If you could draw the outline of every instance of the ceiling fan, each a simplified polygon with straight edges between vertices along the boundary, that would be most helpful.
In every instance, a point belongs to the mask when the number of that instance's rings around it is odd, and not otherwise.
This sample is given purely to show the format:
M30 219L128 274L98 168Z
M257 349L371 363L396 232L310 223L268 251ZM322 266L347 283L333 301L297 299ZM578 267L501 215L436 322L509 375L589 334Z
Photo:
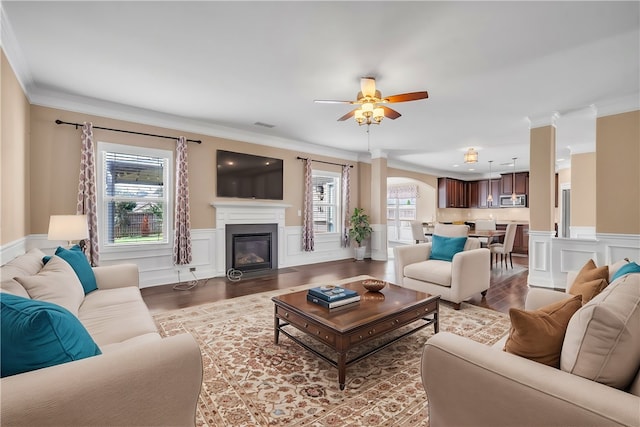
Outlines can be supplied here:
M428 98L428 92L424 91L399 94L383 98L380 91L376 89L375 78L371 77L363 77L361 80L361 90L357 95L357 99L353 101L327 100L315 100L316 103L330 103L359 104L360 106L339 118L338 121L344 121L354 116L356 121L360 125L380 124L383 118L386 117L393 120L401 116L401 114L382 104L412 101Z

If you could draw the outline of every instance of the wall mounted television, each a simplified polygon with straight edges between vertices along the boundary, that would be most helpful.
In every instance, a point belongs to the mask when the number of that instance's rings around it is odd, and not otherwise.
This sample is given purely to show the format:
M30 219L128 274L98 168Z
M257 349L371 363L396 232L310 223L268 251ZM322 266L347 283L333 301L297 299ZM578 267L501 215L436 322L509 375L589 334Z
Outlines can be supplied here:
M217 197L227 197L257 199L283 200L283 160L279 159L243 153L239 153L222 150L217 150Z

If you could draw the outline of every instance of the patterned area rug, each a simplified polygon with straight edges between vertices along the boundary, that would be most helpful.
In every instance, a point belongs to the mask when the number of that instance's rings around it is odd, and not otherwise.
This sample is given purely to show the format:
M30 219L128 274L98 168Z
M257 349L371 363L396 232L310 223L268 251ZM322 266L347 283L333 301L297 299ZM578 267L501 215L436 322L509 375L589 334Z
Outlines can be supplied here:
M204 377L197 413L197 425L205 426L428 426L427 398L421 382L420 363L423 344L433 333L433 327L428 327L347 368L345 391L339 389L336 369L282 335L278 345L273 344L273 296L320 285L316 283L283 290L272 291L155 315L156 323L164 337L189 332L199 341L203 357ZM440 331L448 331L488 344L494 343L509 330L509 318L504 314L462 303L462 310L456 311L445 304L440 304ZM306 342L334 357L310 337ZM359 276L330 284L338 284L370 277Z

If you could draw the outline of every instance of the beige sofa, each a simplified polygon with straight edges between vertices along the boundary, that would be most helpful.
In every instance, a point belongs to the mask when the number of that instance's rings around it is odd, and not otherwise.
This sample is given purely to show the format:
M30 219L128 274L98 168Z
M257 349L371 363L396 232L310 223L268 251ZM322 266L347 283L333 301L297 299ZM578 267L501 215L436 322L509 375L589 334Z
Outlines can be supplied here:
M394 248L395 283L407 288L435 295L440 295L442 299L453 303L455 309L460 309L460 303L478 293L485 295L490 285L490 250L481 247L480 241L476 238L468 238L463 251L454 255L451 262L439 260L430 259L433 242L411 245L398 246ZM437 224L433 234L450 237L459 237L468 235L468 227L464 225L455 225Z
M99 289L85 295L77 309L77 317L102 351L100 355L5 377L0 382L1 397L0 418L3 426L42 426L46 425L67 426L130 426L195 425L196 406L202 382L202 363L199 347L191 335L185 334L162 339L138 289L138 267L133 264L119 265L93 268ZM13 260L0 268L2 276L2 291L29 298L28 290L12 278L35 276L43 267L42 252L36 249ZM2 347L3 352L12 350Z
M424 348L422 360L422 380L428 396L430 427L451 426L581 426L640 426L640 274L628 274L612 282L604 291L586 304L571 317L562 348L561 370L502 351L506 337L491 347L450 333L439 333L429 339ZM566 293L532 288L527 298L527 309L568 297ZM619 376L622 372L631 383L622 390L605 384L614 376ZM589 379L590 375L599 377L599 382ZM600 321L591 316L599 312Z

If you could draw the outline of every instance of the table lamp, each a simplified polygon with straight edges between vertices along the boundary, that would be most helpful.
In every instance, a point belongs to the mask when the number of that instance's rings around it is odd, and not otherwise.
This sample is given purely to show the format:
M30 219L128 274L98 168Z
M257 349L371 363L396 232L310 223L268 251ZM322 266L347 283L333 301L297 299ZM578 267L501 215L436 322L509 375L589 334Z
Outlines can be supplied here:
M79 240L80 247L84 247L84 239L89 238L88 224L86 215L51 215L48 232L48 240L67 240L70 247L73 240Z

